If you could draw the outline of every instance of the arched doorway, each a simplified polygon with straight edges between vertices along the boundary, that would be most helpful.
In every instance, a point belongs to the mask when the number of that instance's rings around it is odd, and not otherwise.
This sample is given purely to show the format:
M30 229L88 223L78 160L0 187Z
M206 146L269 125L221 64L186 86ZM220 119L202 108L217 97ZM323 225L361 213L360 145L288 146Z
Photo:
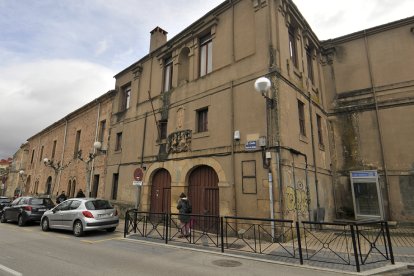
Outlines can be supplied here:
M71 190L67 192L69 193L70 191L70 196L71 198L75 197L76 181L77 180L73 180L72 183Z
M188 192L188 196L192 204L192 211L194 214L209 215L214 215L219 216L219 191L218 182L219 182L217 174L210 166L203 165L194 169L191 173L189 177Z
M46 195L50 195L51 191L52 182L52 178L50 175L47 179L45 193Z
M30 190L30 186L31 178L32 177L28 176L26 181L25 188L25 195L28 195Z
M152 179L151 194L150 213L170 213L171 209L171 177L169 172L165 169L159 169L154 175Z
M219 189L218 184L219 180L217 174L214 169L206 165L202 165L194 169L189 176L188 191L188 197L192 205L192 213L197 214L213 216L217 218L198 219L194 227L197 229L209 232L216 232L219 228Z
M72 180L69 180L67 187L67 194L69 198L72 198L73 196L71 192L72 191L71 186L72 188Z

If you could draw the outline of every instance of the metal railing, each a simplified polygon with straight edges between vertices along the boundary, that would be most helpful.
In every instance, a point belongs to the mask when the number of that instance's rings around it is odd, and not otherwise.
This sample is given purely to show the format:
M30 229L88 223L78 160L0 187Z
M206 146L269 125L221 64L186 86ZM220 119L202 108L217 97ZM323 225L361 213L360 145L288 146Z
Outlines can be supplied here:
M179 219L180 214L170 213L157 213L140 212L134 209L127 211L125 219L124 237L134 236L161 241L167 243L184 244L195 247L202 246L217 250L235 252L243 254L258 254L282 261L290 262L294 261L303 264L313 265L322 262L355 267L359 273L362 266L390 260L394 265L394 259L389 228L387 222L383 221L340 223L314 222L310 221L296 222L292 220L277 220L257 218L226 216L222 217L216 216L193 214L189 214L189 221L187 225L189 229L189 235L183 235L183 228L186 227Z

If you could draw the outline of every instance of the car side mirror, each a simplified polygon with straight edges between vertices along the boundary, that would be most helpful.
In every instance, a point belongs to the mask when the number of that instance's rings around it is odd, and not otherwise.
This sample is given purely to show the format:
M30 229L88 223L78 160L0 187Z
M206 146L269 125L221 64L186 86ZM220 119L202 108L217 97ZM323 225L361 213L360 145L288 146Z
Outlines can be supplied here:
M52 211L54 213L56 213L58 210L55 208L53 208Z

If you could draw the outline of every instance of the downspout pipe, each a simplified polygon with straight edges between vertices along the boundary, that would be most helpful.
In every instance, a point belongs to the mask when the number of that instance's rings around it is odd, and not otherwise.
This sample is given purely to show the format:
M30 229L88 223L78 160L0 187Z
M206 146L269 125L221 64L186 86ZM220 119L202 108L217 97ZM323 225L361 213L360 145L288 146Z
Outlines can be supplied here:
M383 138L381 121L379 117L379 109L376 90L374 77L372 71L372 67L371 60L369 54L369 47L368 43L366 30L364 30L364 38L365 48L368 66L370 82L372 89L373 97L375 106L376 120L378 132L382 163L384 171L386 191L387 191L386 196L388 202L387 206L388 218L392 217L391 216L391 210L390 206L391 204L389 194L389 179L387 166L383 142Z

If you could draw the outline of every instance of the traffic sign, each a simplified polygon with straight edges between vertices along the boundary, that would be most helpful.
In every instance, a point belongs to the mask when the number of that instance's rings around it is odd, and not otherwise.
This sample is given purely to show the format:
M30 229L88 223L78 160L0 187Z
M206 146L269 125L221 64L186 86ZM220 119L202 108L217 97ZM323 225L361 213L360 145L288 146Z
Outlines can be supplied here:
M143 172L142 168L138 168L136 169L135 170L133 176L134 180L137 181L142 181L143 179Z

